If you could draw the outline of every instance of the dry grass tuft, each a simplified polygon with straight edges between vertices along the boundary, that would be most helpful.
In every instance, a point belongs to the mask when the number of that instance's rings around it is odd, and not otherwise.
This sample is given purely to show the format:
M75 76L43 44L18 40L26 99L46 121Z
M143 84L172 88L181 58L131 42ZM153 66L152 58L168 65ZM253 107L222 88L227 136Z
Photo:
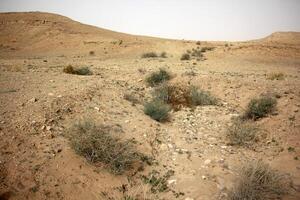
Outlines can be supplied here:
M149 53L145 53L140 57L145 58L154 58L158 57L157 53L153 52L147 52Z
M164 102L170 105L171 105L174 110L178 110L184 107L202 106L205 105L216 105L217 103L217 99L208 92L201 90L198 88L194 86L190 86L179 84L172 84L174 85L169 84L165 84L157 88L154 92L154 98Z
M70 140L72 148L74 149L77 154L84 156L88 160L93 163L100 163L104 164L107 169L114 174L121 174L126 171L132 168L133 164L139 162L143 156L134 149L132 140L124 141L123 142L120 138L112 136L110 127L101 126L97 126L94 122L86 120L85 121L73 124L69 130L67 135Z
M190 60L191 59L189 53L185 53L181 56L181 60Z
M284 80L285 75L282 73L272 73L268 75L267 78L269 80Z
M241 168L239 175L240 176L235 187L231 189L229 193L228 200L259 200L274 199L278 199L284 194L288 193L287 186L287 182L283 175L276 171L271 169L269 165L264 163L261 161L252 161Z
M73 66L69 65L63 69L64 74L65 73L79 75L91 75L93 74L92 71L90 71L88 67L74 68Z
M227 136L229 140L231 145L244 146L248 146L257 141L258 139L258 135L257 135L259 131L258 127L254 124L250 122L242 120L243 119L238 118L233 120L233 124L229 128L227 131Z

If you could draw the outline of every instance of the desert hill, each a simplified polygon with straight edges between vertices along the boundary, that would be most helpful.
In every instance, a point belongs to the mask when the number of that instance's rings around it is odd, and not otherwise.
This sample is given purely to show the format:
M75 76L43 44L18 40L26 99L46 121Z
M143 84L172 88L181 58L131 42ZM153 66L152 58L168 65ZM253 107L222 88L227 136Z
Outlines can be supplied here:
M299 33L291 32L274 33L265 38L242 42L175 40L125 34L86 25L56 14L36 12L23 13L0 13L0 199L11 200L71 199L104 200L155 200L236 200L245 199L245 195L256 195L251 199L267 199L300 200L300 195L300 86L300 58ZM116 137L126 144L132 144L133 151L106 137L99 142L99 137L108 135ZM255 172L264 177L246 176ZM246 165L252 173L243 173ZM77 124L85 120L90 123ZM159 112L150 112L159 108Z

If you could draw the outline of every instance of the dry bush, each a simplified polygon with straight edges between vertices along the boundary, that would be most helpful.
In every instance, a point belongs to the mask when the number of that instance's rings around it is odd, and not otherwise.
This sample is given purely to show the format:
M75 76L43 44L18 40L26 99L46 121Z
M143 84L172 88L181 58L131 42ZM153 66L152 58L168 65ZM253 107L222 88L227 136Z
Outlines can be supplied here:
M147 52L149 53L145 53L140 57L145 58L153 58L158 57L157 53L153 52Z
M212 105L217 105L218 101L217 98L212 95L211 94L210 92L201 90L196 87L191 87L190 96L190 100L192 105L195 106Z
M83 156L88 160L93 163L100 163L104 164L107 169L114 174L121 174L126 171L132 168L133 164L138 162L142 159L143 155L139 153L134 149L132 140L123 141L119 138L112 135L110 127L100 126L89 120L86 120L81 122L73 124L71 128L68 130L67 135L71 142L71 146L79 155Z
M181 60L190 60L190 56L189 53L184 53L183 55L182 53Z
M259 130L257 126L251 122L245 121L239 118L235 119L234 118L232 126L229 127L227 131L227 136L229 140L231 145L244 146L248 146L257 141L258 139L258 134Z
M139 99L133 94L131 93L125 93L124 95L124 99L132 103L132 105L135 105L140 103Z
M79 75L91 75L93 74L92 71L90 71L88 67L74 68L73 66L69 65L63 69L64 74L65 73Z
M275 170L271 169L269 165L264 163L261 161L252 161L241 168L239 174L239 178L235 187L231 189L228 195L228 200L259 200L274 199L278 199L284 194L288 193L287 182L284 176Z
M160 122L166 121L169 118L170 106L166 104L162 101L156 100L154 100L149 102L144 105L144 113L149 116L153 119Z
M198 41L197 40L196 45L201 45L201 43L202 42Z
M167 58L167 53L166 52L162 52L160 55L161 58Z
M188 86L176 84L176 85L167 84L163 84L163 85L156 89L153 94L154 98L164 102L172 106L173 109L178 110L184 106L189 106L190 104L189 96L190 92L190 90Z
M284 80L285 75L282 73L272 73L268 75L267 78L267 79L272 80Z
M275 110L275 107L277 103L276 99L275 99L271 97L266 96L256 99L252 99L249 103L247 107L247 109L244 115L244 118L250 119L254 119L254 120L267 116L267 115Z
M165 84L155 90L154 93L154 98L162 101L172 106L173 109L178 110L183 107L189 107L207 105L216 105L218 100L214 97L208 92L201 90L194 86L190 86L179 84L172 84L174 85L169 84Z
M171 79L171 76L169 72L164 69L159 69L159 71L158 72L154 72L150 74L151 75L146 78L146 82L151 86L152 86L152 87L162 83Z
M89 55L92 56L96 55L95 54L95 52L93 51L89 51Z
M203 52L211 51L215 49L214 47L203 47L201 48L201 52L205 53Z

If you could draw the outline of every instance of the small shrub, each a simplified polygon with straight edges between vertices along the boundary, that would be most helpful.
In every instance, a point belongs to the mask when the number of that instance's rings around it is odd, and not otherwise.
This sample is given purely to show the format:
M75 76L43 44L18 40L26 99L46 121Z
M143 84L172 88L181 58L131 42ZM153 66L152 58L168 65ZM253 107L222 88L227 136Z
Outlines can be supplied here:
M110 128L103 126L98 126L94 123L90 121L85 121L74 124L69 130L68 135L72 147L78 154L83 156L91 162L93 163L97 163L99 162L104 164L108 170L115 174L121 174L127 170L132 168L133 163L140 161L141 154L136 152L133 147L133 144L131 140L126 141L122 141L118 138L113 136L110 132Z
M142 56L142 58L153 58L158 57L157 53L153 52L147 52L149 53L144 53Z
M190 60L190 55L188 53L184 53L181 57L181 60Z
M235 187L230 190L228 196L228 200L256 200L275 199L279 199L282 195L287 193L287 183L283 175L274 170L270 168L270 166L266 164L261 161L252 161L241 168L239 175L239 178Z
M138 98L135 97L134 94L126 93L124 95L124 99L132 103L132 105L136 105L137 104L141 102L139 101Z
M76 68L74 68L70 65L69 65L63 69L63 72L66 73L70 74L83 75L92 75L92 73L89 69L88 67L83 67L75 69Z
M202 42L198 41L197 40L196 45L201 45L201 43Z
M167 120L169 116L170 106L161 101L157 100L153 100L153 101L146 103L144 107L144 113L149 116L153 119L160 122L165 121Z
M156 193L161 192L165 192L169 190L168 183L169 182L167 182L170 177L174 175L174 171L170 170L166 172L166 173L162 175L157 171L154 170L148 174L148 176L143 175L142 178L144 182L145 183L150 185L151 187L151 192L155 194Z
M198 88L194 87L192 87L190 93L190 99L191 103L193 106L206 105L216 105L218 101L217 100L214 96L212 96L209 92L200 90Z
M188 107L207 105L216 105L218 100L214 97L208 92L200 90L194 86L189 86L180 84L174 85L172 85L166 84L161 86L154 91L154 99L165 102L167 104L171 105L174 110L178 110L185 106Z
M189 102L190 102L189 98L189 94L190 92L189 87L182 85L174 85L164 84L155 90L153 95L155 99L159 100L171 105L173 109L178 110L182 107L185 106L189 106Z
M258 131L258 130L257 126L252 123L245 121L244 121L241 119L235 119L233 120L233 124L227 131L227 136L229 140L231 145L246 146L248 146L254 142L257 141L258 137L257 135Z
M199 58L203 57L203 55L201 51L199 50L194 50L191 55L194 57L198 57Z
M89 54L90 56L94 56L95 54L95 52L94 51L90 51Z
M161 58L167 58L167 53L166 52L162 52L160 55Z
M147 77L146 81L151 87L152 85L152 87L164 82L171 79L171 75L167 71L163 69L159 69L159 71L158 72L154 72L148 77Z
M249 103L247 109L245 113L245 118L252 119L254 119L255 120L266 116L274 110L277 103L276 99L275 99L271 97L262 97L258 99L252 99Z
M267 78L267 79L272 80L283 80L285 76L283 73L272 73L268 75Z
M214 47L202 47L201 52L205 53L203 52L205 52L214 50Z

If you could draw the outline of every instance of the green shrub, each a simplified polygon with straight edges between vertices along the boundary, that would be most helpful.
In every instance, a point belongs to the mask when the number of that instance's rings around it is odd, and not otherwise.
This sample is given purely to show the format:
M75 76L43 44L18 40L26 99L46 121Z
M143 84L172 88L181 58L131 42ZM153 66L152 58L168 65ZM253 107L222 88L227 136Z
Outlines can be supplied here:
M158 57L157 53L153 52L147 52L149 53L144 53L142 56L142 58L153 58Z
M95 123L90 121L84 121L74 124L68 131L68 136L71 142L71 146L78 154L83 156L91 162L93 163L97 163L99 162L104 164L106 168L114 174L121 174L127 170L131 169L133 164L137 162L141 159L141 154L136 152L133 147L133 144L131 140L125 141L121 141L121 139L112 135L109 127L95 125Z
M148 77L147 77L146 81L151 87L152 85L152 87L169 80L171 79L171 75L167 71L163 69L159 69L159 71L158 72L154 72Z
M79 75L91 75L93 74L92 71L90 71L88 67L86 67L76 68L76 69L74 68L70 65L69 65L63 69L64 74L65 73Z
M261 161L253 161L248 163L242 167L239 173L239 178L235 186L229 191L228 198L230 200L257 200L276 199L280 199L280 197L288 192L287 187L287 183L283 175L274 170L270 168L270 166L266 164Z
M227 136L229 140L231 145L246 146L248 146L254 142L257 141L258 137L257 135L258 133L258 129L256 125L252 123L238 118L233 120L233 124L229 128L227 131Z
M247 109L245 113L245 118L252 119L254 119L255 120L266 116L274 110L277 103L276 99L275 99L271 97L262 97L258 99L252 99L249 103L247 107Z
M160 122L165 121L167 120L169 116L170 106L161 101L157 100L153 100L153 101L146 103L144 107L144 113L149 116L153 119Z
M188 53L184 53L181 57L181 60L190 60L190 55Z
M192 87L190 93L190 99L191 103L193 106L206 105L216 105L218 101L217 102L217 98L216 98L210 94L210 92L199 90L198 88L194 87Z

